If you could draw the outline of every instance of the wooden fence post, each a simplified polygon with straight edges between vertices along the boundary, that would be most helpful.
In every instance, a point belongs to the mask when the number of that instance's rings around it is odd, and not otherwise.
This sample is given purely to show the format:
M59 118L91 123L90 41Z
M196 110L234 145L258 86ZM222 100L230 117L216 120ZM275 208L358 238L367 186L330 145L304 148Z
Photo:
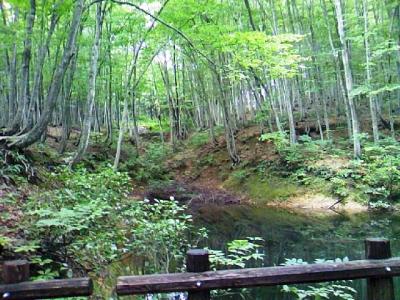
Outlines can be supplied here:
M29 262L26 260L14 260L12 261L5 261L3 265L3 280L5 284L20 283L18 282L28 281L30 276Z
M389 276L391 271L388 266L386 270L388 274L388 277L373 278L367 279L367 300L395 300L394 291L393 278ZM367 259L386 259L391 258L391 254L390 241L387 239L370 238L365 240L365 255Z
M209 271L210 269L209 255L207 250L198 249L194 249L187 252L187 260L186 264L187 264L186 268L188 272L202 272ZM202 290L200 291L194 291L188 293L188 300L211 300L210 294L210 290ZM202 283L200 281L195 284L200 288L201 288Z

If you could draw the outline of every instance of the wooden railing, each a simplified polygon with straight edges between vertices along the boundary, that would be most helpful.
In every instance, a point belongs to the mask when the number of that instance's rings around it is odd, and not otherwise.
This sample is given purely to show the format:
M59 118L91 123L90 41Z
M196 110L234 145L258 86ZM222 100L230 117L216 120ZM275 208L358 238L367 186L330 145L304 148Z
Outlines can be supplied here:
M400 276L400 258L391 258L390 241L385 239L367 239L365 242L366 260L360 260L342 263L331 263L245 269L216 271L209 271L210 267L209 256L207 250L189 250L187 256L187 273L164 274L137 276L123 276L118 278L117 282L116 291L119 296L154 293L179 292L187 291L189 300L210 300L210 290L217 289L238 288L321 282L341 280L361 279L367 278L367 300L395 300L393 281L393 276ZM3 263L3 279L6 284L0 286L0 299L37 299L80 296L90 296L94 289L90 278L28 282L29 274L29 264L25 261L12 261Z

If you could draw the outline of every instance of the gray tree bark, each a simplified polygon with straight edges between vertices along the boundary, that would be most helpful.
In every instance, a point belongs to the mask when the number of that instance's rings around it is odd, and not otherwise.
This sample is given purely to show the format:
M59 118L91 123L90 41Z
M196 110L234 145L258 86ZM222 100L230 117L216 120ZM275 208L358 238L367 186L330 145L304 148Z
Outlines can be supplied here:
M354 156L357 158L361 156L361 147L359 133L359 127L354 98L352 94L353 88L353 80L350 66L348 41L346 39L346 35L344 25L343 12L341 0L334 0L337 21L338 31L342 48L342 58L345 76L345 80L347 93L347 98L350 112L351 116L352 126L352 136L353 140Z
M24 48L22 62L21 94L20 100L18 103L18 108L14 119L7 134L14 134L18 132L18 130L22 128L23 124L23 116L29 102L30 93L29 88L29 76L30 66L32 47L32 35L36 12L36 0L30 0L30 10L27 15L26 24L26 28L24 44Z
M88 89L87 100L85 108L85 112L82 131L78 148L74 156L69 164L71 167L80 162L84 155L87 149L89 143L90 137L91 127L93 120L93 109L95 100L96 90L96 82L98 71L98 61L100 49L101 36L102 30L102 26L104 18L104 9L102 3L98 3L96 9L96 18L95 35L91 53L88 84Z
M84 0L77 0L75 3L73 15L69 31L67 43L66 43L61 61L56 68L47 96L44 110L40 118L33 128L27 133L18 137L10 137L6 138L12 143L7 144L10 147L25 148L31 145L40 139L42 135L46 132L48 124L57 102L57 100L65 73L72 57L75 53L76 38L79 31L79 27L84 6Z
M368 0L363 0L363 4L364 26L364 39L366 62L366 68L367 82L368 86L371 86L372 75L371 72L370 58L371 54L370 53L369 40L368 17ZM368 96L369 100L371 117L374 143L379 143L379 131L378 126L377 109L377 105L375 97L371 95Z

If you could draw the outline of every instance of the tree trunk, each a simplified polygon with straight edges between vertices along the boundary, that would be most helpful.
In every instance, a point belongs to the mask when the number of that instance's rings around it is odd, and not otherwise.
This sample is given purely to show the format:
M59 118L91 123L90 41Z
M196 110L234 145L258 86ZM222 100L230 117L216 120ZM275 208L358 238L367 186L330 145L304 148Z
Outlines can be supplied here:
M44 44L40 47L34 73L34 81L32 91L32 96L29 105L29 110L28 123L23 131L27 129L32 129L33 125L35 106L38 114L39 112L39 98L40 88L43 76L42 77L42 72L48 48L49 48L50 42L58 21L58 17L56 7L53 11L51 16L50 27Z
M26 30L24 44L24 48L22 62L22 67L21 90L21 96L18 103L18 108L14 119L7 134L13 134L17 133L19 129L23 126L23 116L29 102L30 93L29 88L29 74L31 57L32 47L32 33L35 19L36 11L36 0L30 0L30 10L27 16L26 25Z
M344 22L342 10L342 5L341 0L334 0L336 10L337 23L340 40L342 48L342 58L345 76L345 80L347 93L347 98L350 112L351 116L352 126L352 134L353 140L354 156L357 158L361 156L361 149L359 133L359 127L357 115L354 100L352 93L353 89L353 82L349 58L350 55L345 33Z
M96 19L95 36L91 54L90 66L89 70L88 89L87 101L86 103L84 121L78 149L72 160L70 161L69 165L71 167L78 163L83 157L87 149L89 142L92 122L93 120L93 109L95 100L96 90L96 81L98 70L97 70L100 47L100 43L102 30L102 26L104 17L104 11L102 3L98 3L96 10Z
M118 136L117 148L114 163L113 169L117 172L119 164L120 160L120 157L123 139L124 134L128 125L128 104L127 97L125 97L124 103L124 107L122 119L120 122L119 137Z
M364 42L366 54L366 64L367 84L370 88L371 85L371 78L372 80L370 61L369 35L368 24L368 0L363 0L364 27ZM376 100L374 96L368 95L369 100L371 117L374 143L378 144L379 140L379 133L378 128L377 111Z
M19 148L25 148L31 145L40 139L40 137L47 131L47 126L50 121L52 113L54 110L61 87L64 76L75 50L76 39L79 29L79 27L84 6L84 0L77 0L75 4L73 16L71 23L67 41L61 61L56 69L47 95L45 108L40 118L35 126L26 134L16 139L11 136L10 141L15 140L8 145Z

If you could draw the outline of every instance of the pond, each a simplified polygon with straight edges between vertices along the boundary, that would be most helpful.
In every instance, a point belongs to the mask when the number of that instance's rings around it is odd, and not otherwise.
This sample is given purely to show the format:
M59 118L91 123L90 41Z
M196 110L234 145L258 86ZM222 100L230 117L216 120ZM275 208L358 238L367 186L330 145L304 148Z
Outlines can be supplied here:
M398 239L400 232L400 215L388 213L380 214L366 213L349 215L332 213L328 214L306 214L306 212L296 212L268 207L238 206L208 206L200 209L195 219L196 226L205 226L209 232L208 247L212 249L225 249L227 242L248 237L263 237L264 265L269 266L280 265L287 259L293 258L302 259L308 262L312 262L319 258L328 259L342 258L347 257L351 260L364 259L364 239L368 237L383 237L391 239L392 256L400 256L400 244ZM282 292L280 287L259 288L249 289L243 294L239 293L216 297L216 299L256 299L281 300L296 299L292 296ZM118 272L117 275L132 274L135 268L135 263L130 260L128 267L126 261L113 266L112 272ZM349 284L357 290L356 299L365 299L365 280L356 280ZM395 283L396 293L400 295L400 284L397 279Z

